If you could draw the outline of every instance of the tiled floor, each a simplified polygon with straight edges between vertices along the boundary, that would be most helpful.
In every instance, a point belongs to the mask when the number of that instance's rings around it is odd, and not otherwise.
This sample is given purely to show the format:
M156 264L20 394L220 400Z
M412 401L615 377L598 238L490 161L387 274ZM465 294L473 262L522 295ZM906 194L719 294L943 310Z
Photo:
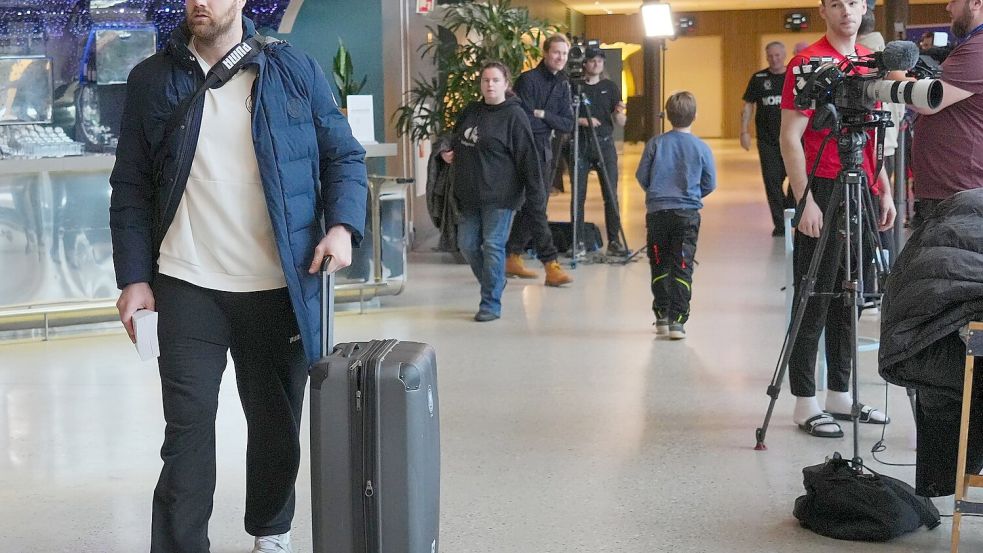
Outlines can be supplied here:
M693 314L685 341L669 342L653 334L647 264L578 266L572 287L548 290L538 281L510 281L505 291L503 319L483 325L470 321L478 300L477 285L465 266L438 264L430 254L416 255L406 292L361 315L346 313L338 316L338 341L387 336L430 342L437 348L441 390L443 475L441 549L447 553L694 552L948 552L949 522L931 532L922 530L886 545L832 541L799 528L791 513L794 499L802 493L801 469L838 450L849 455L853 439L822 440L809 437L791 425L791 397L782 393L768 437L768 452L754 452L754 429L761 424L769 398L765 395L784 334L782 242L772 238L756 158L728 142L714 142L720 185L704 209L694 288ZM147 552L151 493L161 464L157 455L163 428L155 364L139 362L123 333L0 346L0 552ZM233 382L225 382L219 416L219 481L210 535L215 553L248 552L252 541L243 533L244 425ZM878 457L900 463L913 462L914 429L904 390L890 388L889 408L895 422L887 428L887 450ZM632 176L641 147L629 146L623 160L621 204L630 245L640 247L644 232L644 202ZM309 466L302 466L294 539L297 552L310 552ZM883 405L885 389L876 372L876 354L862 356L861 393L865 402ZM983 524L969 519L964 525L964 551L983 550ZM879 427L863 427L860 438L863 458L880 435ZM591 190L588 220L602 221L597 186ZM880 471L913 481L913 469L874 465ZM561 219L570 196L552 198L554 214ZM865 316L862 327L864 335L876 335L878 322Z

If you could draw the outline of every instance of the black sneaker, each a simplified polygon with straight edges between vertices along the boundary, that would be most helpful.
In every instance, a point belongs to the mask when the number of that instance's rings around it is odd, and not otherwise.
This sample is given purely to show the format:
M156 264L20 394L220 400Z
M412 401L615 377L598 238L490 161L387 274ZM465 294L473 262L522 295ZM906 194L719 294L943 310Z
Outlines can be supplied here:
M618 241L610 241L607 246L607 254L614 256L627 256L630 252L627 248Z
M675 340L685 339L686 335L683 323L671 323L668 328L669 338Z

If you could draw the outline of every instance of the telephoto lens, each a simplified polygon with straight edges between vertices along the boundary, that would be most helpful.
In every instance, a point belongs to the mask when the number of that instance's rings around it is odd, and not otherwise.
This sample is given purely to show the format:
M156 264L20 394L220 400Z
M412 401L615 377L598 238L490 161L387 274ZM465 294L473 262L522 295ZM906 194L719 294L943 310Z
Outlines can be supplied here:
M925 109L934 109L941 104L943 93L943 85L940 80L932 79L923 79L914 81L890 81L880 80L865 82L865 96L870 101L877 101L906 104Z

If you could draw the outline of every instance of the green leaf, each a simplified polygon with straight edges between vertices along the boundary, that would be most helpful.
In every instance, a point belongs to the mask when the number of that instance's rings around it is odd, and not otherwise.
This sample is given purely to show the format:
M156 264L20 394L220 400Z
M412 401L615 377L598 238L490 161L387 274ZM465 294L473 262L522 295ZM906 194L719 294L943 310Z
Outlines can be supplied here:
M338 40L339 45L338 49L332 61L332 71L335 84L337 88L341 107L347 107L347 96L351 94L358 94L366 84L368 78L364 75L360 83L354 75L353 62L350 53L345 46L340 36Z

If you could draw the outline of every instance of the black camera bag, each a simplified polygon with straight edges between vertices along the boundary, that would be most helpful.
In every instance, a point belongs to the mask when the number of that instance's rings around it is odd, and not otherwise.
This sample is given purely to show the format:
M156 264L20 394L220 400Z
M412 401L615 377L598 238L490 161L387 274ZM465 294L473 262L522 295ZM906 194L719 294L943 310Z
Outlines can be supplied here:
M912 487L900 480L879 474L862 465L854 467L855 462L844 459L836 452L833 458L822 464L805 467L803 472L806 494L796 499L793 513L803 527L825 536L837 539L863 541L885 541L915 530L924 524L930 530L940 525L940 515L929 499L916 496Z

